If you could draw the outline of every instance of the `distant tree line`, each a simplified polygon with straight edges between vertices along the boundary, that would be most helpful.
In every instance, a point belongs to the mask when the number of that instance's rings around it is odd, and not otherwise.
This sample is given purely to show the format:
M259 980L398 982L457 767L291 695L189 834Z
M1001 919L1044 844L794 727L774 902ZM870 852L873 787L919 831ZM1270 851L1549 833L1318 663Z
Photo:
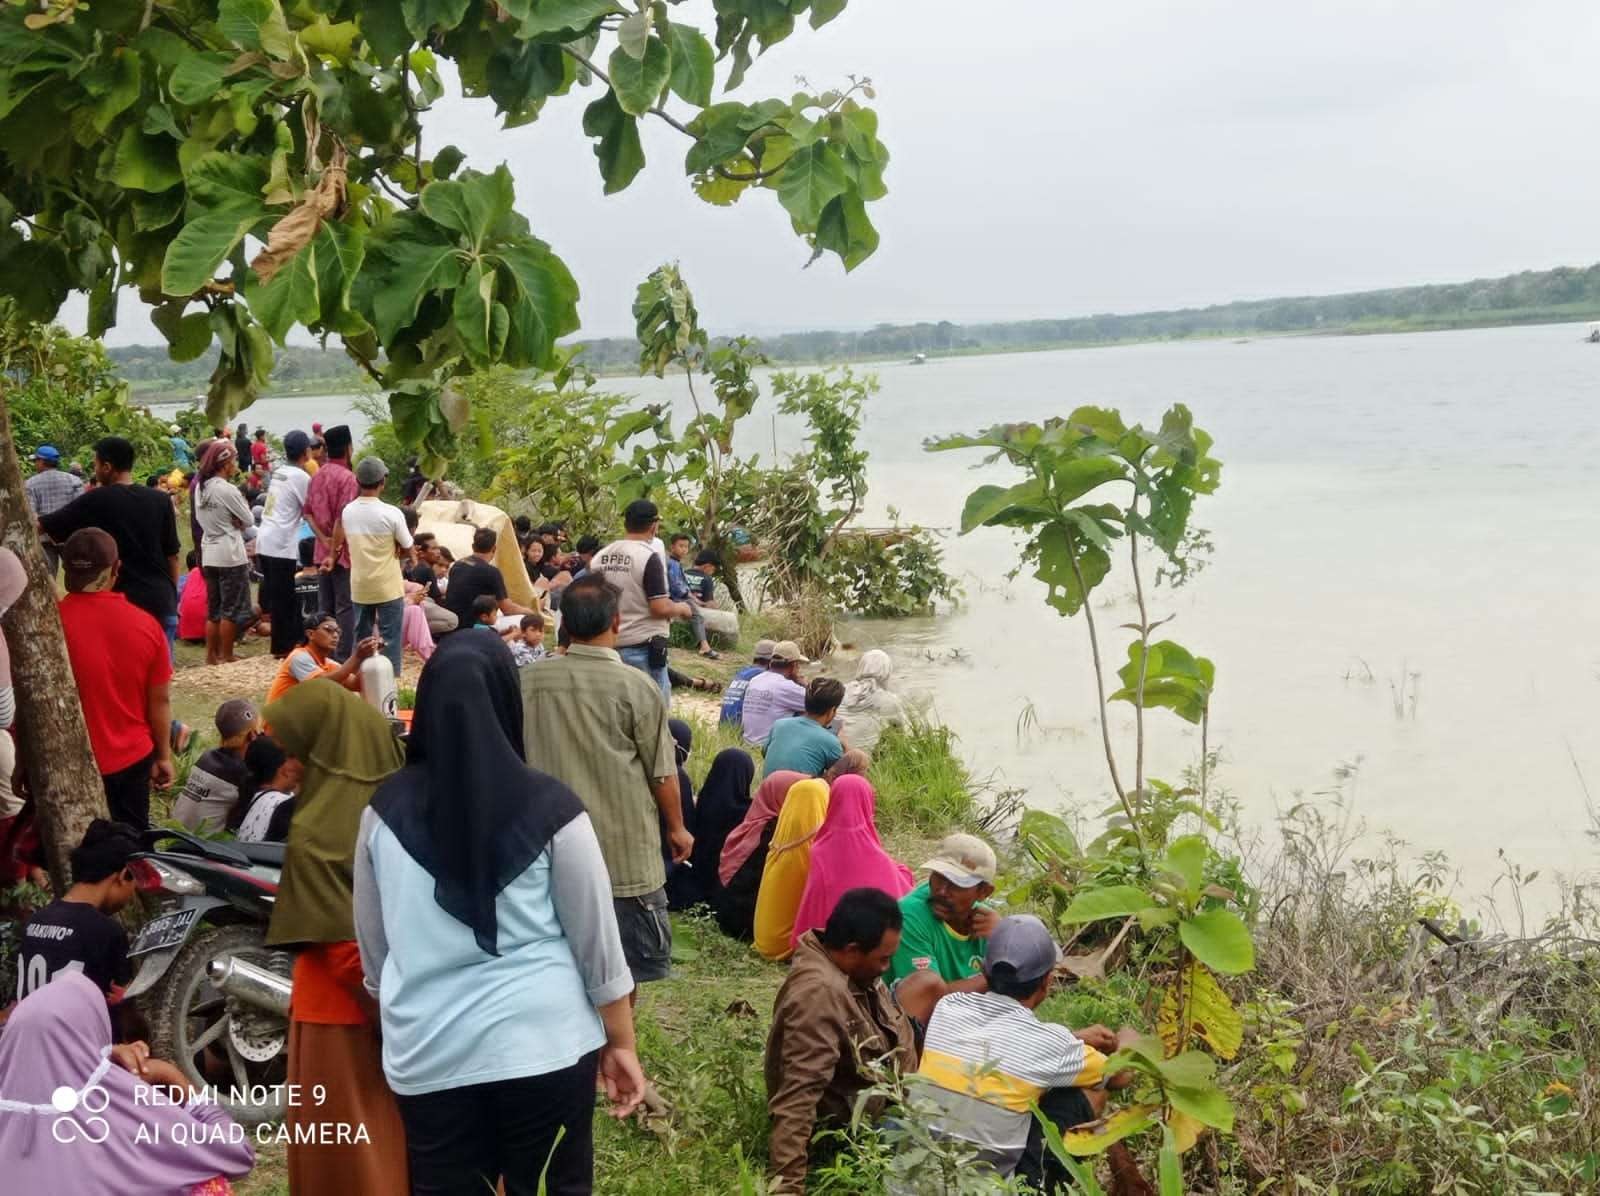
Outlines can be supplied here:
M877 325L871 329L806 331L762 337L760 349L775 364L825 364L926 354L974 353L1222 336L1415 330L1600 318L1600 263L1585 268L1561 267L1546 271L1527 271L1499 278L1332 295L1240 301L1202 308L979 324L958 324L948 321ZM216 351L186 364L171 362L164 346L109 349L117 370L140 392L159 390L179 396L204 391ZM271 383L274 390L359 389L362 377L341 353L292 346L279 352ZM598 373L637 371L639 343L630 337L582 341L586 367Z

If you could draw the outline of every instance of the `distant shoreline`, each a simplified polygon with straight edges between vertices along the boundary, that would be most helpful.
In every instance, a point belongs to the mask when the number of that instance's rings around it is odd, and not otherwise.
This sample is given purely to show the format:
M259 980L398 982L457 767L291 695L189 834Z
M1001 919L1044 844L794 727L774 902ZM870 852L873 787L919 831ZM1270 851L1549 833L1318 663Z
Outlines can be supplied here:
M1508 327L1550 326L1600 320L1600 304L1573 305L1573 310L1541 310L1524 313L1455 313L1426 318L1363 321L1335 328L1245 333L1230 331L1204 332L1181 336L1140 337L1099 341L1062 341L922 350L927 361L1072 350L1089 350L1149 344L1177 344L1201 342L1270 340L1316 337L1350 337ZM382 394L365 375L351 374L297 381L295 388L268 387L256 402L332 394ZM911 364L904 353L886 353L827 359L775 359L770 363L773 369L826 368L861 365ZM152 406L202 402L193 391L169 387L143 389L133 384L131 397L135 402ZM595 371L600 378L634 378L637 374L618 366Z

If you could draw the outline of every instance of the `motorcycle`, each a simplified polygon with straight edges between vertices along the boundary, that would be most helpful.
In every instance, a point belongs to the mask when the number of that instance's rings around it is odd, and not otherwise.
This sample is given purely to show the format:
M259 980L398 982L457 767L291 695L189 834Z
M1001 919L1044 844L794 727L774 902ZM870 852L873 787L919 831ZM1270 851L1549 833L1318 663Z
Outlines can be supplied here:
M276 897L283 858L284 844L210 841L175 829L145 831L146 850L129 861L140 892L159 901L157 912L140 928L128 951L137 968L124 999L136 999L149 1024L152 1055L175 1062L195 1087L211 1092L238 1122L249 1127L280 1119L284 1111L292 956L266 946L265 935Z

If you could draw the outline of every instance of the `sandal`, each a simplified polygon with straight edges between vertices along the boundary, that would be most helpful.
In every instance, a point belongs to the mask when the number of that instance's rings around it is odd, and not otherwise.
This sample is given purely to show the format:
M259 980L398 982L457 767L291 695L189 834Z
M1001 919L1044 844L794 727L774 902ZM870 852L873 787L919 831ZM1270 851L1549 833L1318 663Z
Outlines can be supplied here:
M702 659L711 660L721 660L721 654L715 650L708 647L705 651L700 652L699 655Z

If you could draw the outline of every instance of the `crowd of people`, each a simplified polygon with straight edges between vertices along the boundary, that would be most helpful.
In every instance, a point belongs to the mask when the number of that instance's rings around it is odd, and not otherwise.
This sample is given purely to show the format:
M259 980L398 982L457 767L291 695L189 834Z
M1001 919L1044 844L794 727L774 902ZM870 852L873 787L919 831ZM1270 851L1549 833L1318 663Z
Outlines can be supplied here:
M619 539L582 538L569 554L560 524L512 526L536 603L510 599L498 532L479 527L460 561L383 495L388 470L373 457L351 464L348 429L289 433L275 469L265 435L196 445L191 515L207 604L207 659L228 660L254 614L250 537L278 665L267 694L229 699L215 711L216 744L195 760L170 813L189 829L286 844L267 944L294 953L287 1080L328 1094L316 1118L366 1126L365 1142L289 1146L291 1192L591 1192L596 1088L615 1117L631 1115L650 1090L632 1022L640 987L672 976L673 912L700 909L765 959L788 964L765 1052L772 1192L803 1192L820 1130L844 1124L884 1069L917 1079L935 1108L934 1132L968 1143L997 1176L1023 1175L1045 1192L1063 1182L1029 1112L1036 1104L1064 1127L1099 1117L1120 1035L1099 1025L1073 1031L1035 1017L1057 971L1057 946L1042 922L991 907L999 863L984 839L952 832L916 871L889 853L878 834L871 756L886 728L907 721L885 652L867 651L849 682L816 675L796 642L763 640L726 689L719 714L744 744L716 754L697 793L685 766L694 750L691 726L673 716L667 645L671 621L688 622L697 652L714 655L706 621L719 561L681 536L662 544L658 510L643 499L628 506ZM121 992L131 973L118 912L132 900L152 791L173 783L172 642L178 628L176 507L168 493L135 484L125 441L96 445L93 489L48 507L65 487L30 489L43 534L60 555L67 648L112 819L93 823L72 857L72 884L22 928L17 1003L0 1037L0 1163L61 1190L86 1191L72 1153L39 1127L57 1084L103 1085L121 1129L227 1116L193 1099L179 1070L149 1056ZM215 1194L253 1165L248 1146L203 1152L104 1157L153 1178L149 1191ZM361 664L383 652L398 673L404 643L426 660L406 726L362 697ZM270 478L258 516L235 480L244 459ZM315 571L319 599L310 619L291 601L302 571ZM21 592L10 554L0 550L0 608ZM161 1106L135 1101L137 1082L176 1090ZM0 684L0 725L10 720L9 690Z

